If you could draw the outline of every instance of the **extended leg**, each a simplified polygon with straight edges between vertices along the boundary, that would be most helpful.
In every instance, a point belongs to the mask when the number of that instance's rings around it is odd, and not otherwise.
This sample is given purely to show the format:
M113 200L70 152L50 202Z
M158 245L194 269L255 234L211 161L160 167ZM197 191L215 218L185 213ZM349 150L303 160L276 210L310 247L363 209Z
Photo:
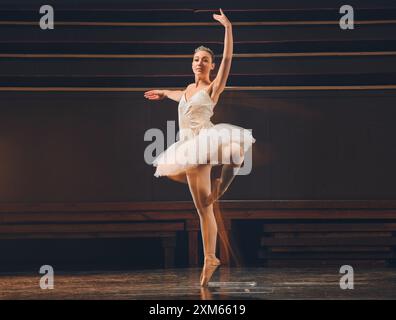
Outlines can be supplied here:
M220 198L225 192L231 184L242 164L244 158L243 151L240 145L234 143L230 146L228 146L223 150L224 154L231 155L231 163L222 165L222 169L220 178L214 180L213 185L212 183L211 193L204 203L207 205L209 205Z

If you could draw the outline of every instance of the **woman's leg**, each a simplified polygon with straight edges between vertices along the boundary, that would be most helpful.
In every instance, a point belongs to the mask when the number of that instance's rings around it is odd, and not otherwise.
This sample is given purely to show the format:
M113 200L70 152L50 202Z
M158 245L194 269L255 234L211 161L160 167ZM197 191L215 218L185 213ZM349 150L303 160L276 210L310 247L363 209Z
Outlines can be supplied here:
M187 184L188 182L187 183L187 178L185 172L182 173L177 175L171 175L167 176L168 178L177 182L183 183Z
M202 237L204 248L204 256L215 255L217 235L217 226L212 205L208 206L204 205L204 201L210 193L211 189L210 173L211 165L204 164L187 171L187 179L190 191L200 219Z
M201 285L207 285L213 273L220 262L216 257L217 225L213 210L213 205L206 206L205 202L211 191L211 182L210 178L211 168L211 164L202 164L193 169L188 170L186 174L189 187L196 208L199 215L204 253L205 259L205 263L201 278Z
M220 178L215 179L212 185L211 193L205 202L206 205L210 205L222 196L231 184L242 164L244 159L244 155L242 147L236 143L232 143L232 144L223 148L223 155L230 155L230 163L226 163L222 165L222 169Z

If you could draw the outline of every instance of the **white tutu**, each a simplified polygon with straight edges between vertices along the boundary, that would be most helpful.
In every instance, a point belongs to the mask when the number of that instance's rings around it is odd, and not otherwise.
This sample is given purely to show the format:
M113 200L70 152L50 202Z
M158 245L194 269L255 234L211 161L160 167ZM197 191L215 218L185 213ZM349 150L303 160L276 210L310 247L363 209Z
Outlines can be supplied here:
M240 160L235 158L235 153L231 154L231 150L235 150L235 146L241 147L237 149L246 153L256 140L250 131L241 127L227 123L214 124L210 122L210 118L213 114L214 103L211 99L206 90L201 90L194 95L188 103L185 100L184 95L180 101L178 110L179 112L180 140L175 142L159 155L152 163L156 167L155 177L177 175L200 164L207 164L218 165L225 164Z
M225 123L219 123L208 129L201 129L199 133L191 138L175 142L154 160L153 165L157 167L155 177L171 175L178 175L186 170L201 164L210 164L215 165L228 164L236 158L231 154L225 154L226 150L232 150L231 145L237 143L241 148L245 154L255 141L250 131L234 125Z

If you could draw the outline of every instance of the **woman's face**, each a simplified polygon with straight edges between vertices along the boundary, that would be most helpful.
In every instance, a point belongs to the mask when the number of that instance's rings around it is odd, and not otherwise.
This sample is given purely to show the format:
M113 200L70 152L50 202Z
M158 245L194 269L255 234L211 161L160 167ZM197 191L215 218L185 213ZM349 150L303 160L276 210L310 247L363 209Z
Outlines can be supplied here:
M192 65L192 69L195 75L200 76L204 76L209 75L210 71L214 69L214 63L212 63L212 59L210 53L202 50L195 53L193 59Z

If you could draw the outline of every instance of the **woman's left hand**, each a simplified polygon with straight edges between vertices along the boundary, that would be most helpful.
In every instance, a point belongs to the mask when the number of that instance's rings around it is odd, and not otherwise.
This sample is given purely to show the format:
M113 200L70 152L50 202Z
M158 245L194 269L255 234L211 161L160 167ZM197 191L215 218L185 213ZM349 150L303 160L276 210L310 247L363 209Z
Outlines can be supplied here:
M231 26L231 22L228 19L223 12L221 8L220 9L220 15L216 14L213 14L213 18L221 23L224 27L228 27Z

